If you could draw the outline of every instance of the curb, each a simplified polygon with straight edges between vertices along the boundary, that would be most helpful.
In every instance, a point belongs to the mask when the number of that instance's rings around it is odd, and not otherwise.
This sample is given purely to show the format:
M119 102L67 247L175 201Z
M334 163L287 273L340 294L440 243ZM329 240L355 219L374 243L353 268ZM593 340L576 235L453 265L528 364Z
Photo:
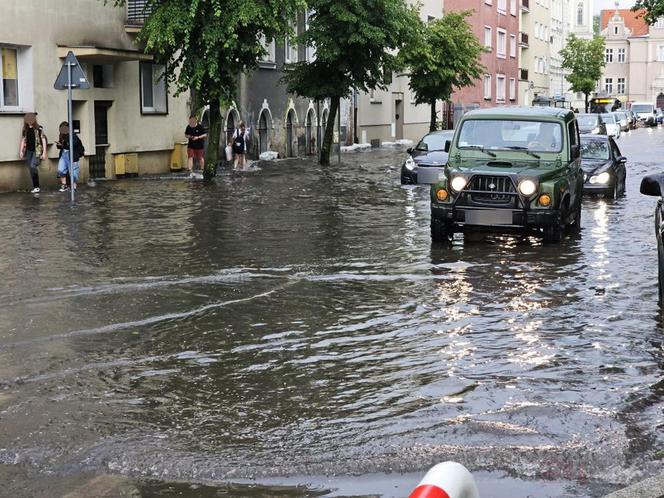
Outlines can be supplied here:
M662 473L642 481L626 488L605 496L605 498L661 498L664 494L664 473Z

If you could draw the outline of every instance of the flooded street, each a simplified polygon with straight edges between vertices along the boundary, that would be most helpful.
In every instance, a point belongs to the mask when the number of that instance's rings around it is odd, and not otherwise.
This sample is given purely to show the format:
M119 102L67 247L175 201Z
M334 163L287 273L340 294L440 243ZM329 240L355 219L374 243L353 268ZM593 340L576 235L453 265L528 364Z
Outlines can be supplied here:
M447 459L458 460L474 472L485 497L600 496L659 469L664 452L664 332L657 304L656 249L653 226L654 199L638 194L642 175L663 170L664 129L632 131L617 142L627 159L627 196L615 202L584 199L581 236L556 245L505 238L466 243L458 234L452 247L430 245L428 189L399 186L399 173L404 151L384 150L344 155L344 165L323 169L308 160L279 161L243 178L220 175L213 186L194 181L138 179L105 183L81 191L75 207L60 193L0 195L2 245L0 254L0 464L20 464L37 487L46 473L62 477L103 473L138 477L145 496L187 496L193 482L204 484L196 496L407 496L430 465Z

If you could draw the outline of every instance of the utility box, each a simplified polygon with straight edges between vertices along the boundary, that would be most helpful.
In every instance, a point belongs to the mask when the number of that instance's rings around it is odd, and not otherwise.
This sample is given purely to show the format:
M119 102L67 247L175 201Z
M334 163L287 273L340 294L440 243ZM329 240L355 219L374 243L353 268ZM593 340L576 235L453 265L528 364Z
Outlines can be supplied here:
M115 175L120 177L127 176L138 176L138 153L128 153L126 154L117 154L114 156L115 170Z
M171 171L179 171L185 168L185 166L187 163L187 146L188 142L182 142L180 143L176 143L172 152L171 156L171 160L170 167Z

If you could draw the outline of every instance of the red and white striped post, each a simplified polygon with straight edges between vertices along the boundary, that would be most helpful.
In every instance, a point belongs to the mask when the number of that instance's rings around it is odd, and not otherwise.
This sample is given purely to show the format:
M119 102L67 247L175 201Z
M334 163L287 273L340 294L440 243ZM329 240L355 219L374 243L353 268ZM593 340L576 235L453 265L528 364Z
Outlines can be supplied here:
M445 462L436 465L429 470L415 490L411 494L409 498L479 498L479 493L474 479L469 471L461 464L454 462Z

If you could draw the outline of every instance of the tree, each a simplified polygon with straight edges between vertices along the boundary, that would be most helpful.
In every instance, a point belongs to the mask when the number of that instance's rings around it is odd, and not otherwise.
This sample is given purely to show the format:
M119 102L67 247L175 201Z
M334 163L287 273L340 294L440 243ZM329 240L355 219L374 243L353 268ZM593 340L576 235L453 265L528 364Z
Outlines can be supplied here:
M655 23L660 17L664 16L664 0L638 0L632 8L633 11L638 11L643 10L643 17L648 24L651 25Z
M594 91L597 82L600 78L602 74L602 70L605 65L605 56L604 51L605 43L602 37L596 36L591 40L587 40L579 38L572 34L567 39L566 45L560 52L563 58L562 67L570 71L570 73L567 77L573 92L582 92L585 96L585 112L588 112L588 98L590 93Z
M480 56L485 50L465 18L471 15L470 11L448 13L442 18L426 24L420 21L418 36L402 50L400 54L405 65L409 70L410 81L408 86L415 93L415 104L429 104L431 108L430 131L436 130L436 100L449 100L454 90L473 85L486 69L480 62Z
M299 10L304 9L304 0L244 0L239 2L232 0L145 0L145 12L149 14L138 36L138 41L144 44L146 52L154 54L157 61L166 64L168 68L165 77L177 94L192 89L201 103L210 105L210 127L205 172L206 179L214 176L219 158L219 150L222 122L220 109L223 104L231 101L235 95L239 74L257 68L259 62L266 54L266 43L291 33L291 19L295 19ZM126 0L103 0L122 6Z
M315 48L315 60L311 62L299 62L288 68L284 77L289 92L318 100L330 98L330 110L321 149L320 161L321 165L328 165L332 143L334 126L341 99L350 95L352 89L365 92L377 88L385 88L393 72L400 69L398 53L412 36L418 21L415 9L407 6L404 0L308 0L308 7L311 11L308 29L297 38L300 43L306 46Z

